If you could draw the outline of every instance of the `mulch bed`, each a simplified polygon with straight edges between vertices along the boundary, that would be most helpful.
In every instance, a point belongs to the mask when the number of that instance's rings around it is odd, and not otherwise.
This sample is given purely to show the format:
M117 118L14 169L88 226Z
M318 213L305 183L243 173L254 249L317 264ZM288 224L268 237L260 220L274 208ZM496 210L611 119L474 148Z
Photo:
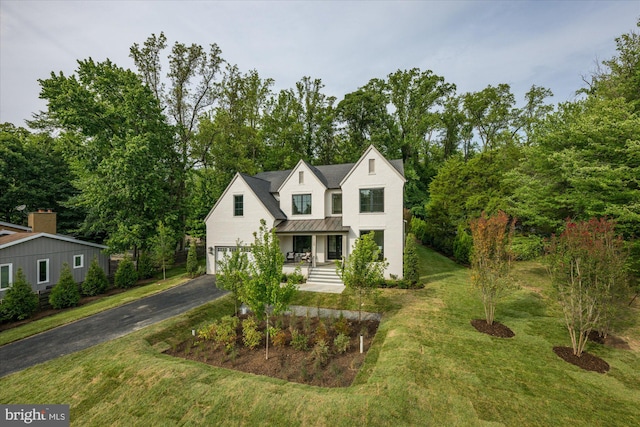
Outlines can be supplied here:
M580 357L573 355L573 349L569 347L562 347L558 346L553 348L553 351L561 358L567 362L577 366L585 370L601 373L605 373L610 370L610 365L602 359L584 351Z
M495 321L490 325L486 322L486 319L472 319L471 324L474 328L480 332L485 333L489 335L501 338L510 338L516 335L511 329L504 325L499 322Z
M282 379L287 381L325 387L347 387L351 385L363 363L377 331L379 322L375 320L349 321L350 329L350 346L347 352L337 355L333 345L335 334L331 327L327 325L330 354L327 362L321 365L314 360L313 353L314 332L320 320L316 317L300 316L296 317L283 316L279 318L286 335L286 344L281 346L274 346L270 340L269 359L265 359L265 344L264 337L260 346L252 350L243 345L241 323L237 329L236 349L228 355L223 348L219 348L213 341L196 342L197 338L193 337L166 351L165 354L201 362L224 368ZM296 350L290 345L291 337L289 325L292 321L297 330L302 330L306 321L309 332L309 347L307 351ZM362 330L364 337L364 353L360 353L359 335ZM264 332L264 325L259 328ZM327 319L323 319L326 325Z
M603 336L597 331L592 330L588 336L588 341L608 346L609 347L618 349L631 350L631 348L627 342L621 338L608 333L606 337Z

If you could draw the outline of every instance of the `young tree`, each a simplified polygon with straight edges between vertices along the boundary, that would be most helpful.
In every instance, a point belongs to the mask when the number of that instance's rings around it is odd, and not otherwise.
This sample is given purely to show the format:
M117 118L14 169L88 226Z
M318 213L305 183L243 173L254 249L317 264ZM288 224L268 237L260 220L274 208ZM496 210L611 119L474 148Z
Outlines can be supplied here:
M80 292L71 272L69 265L65 262L59 280L53 288L49 297L49 301L53 308L58 309L76 306L80 299Z
M163 221L159 221L157 227L155 236L151 240L151 247L156 263L162 268L163 274L163 280L166 280L166 268L171 266L174 261L175 248L176 244L173 232Z
M419 260L417 252L416 245L415 237L413 234L409 234L406 236L406 240L404 252L404 260L403 271L404 279L412 284L416 284L418 282L420 274L419 273Z
M97 295L103 293L107 289L108 283L107 277L104 271L100 266L96 257L94 257L91 263L84 281L82 284L82 292L84 295L91 296Z
M486 320L489 325L493 324L497 302L511 286L509 274L510 270L510 255L508 251L512 237L515 220L511 221L503 211L499 211L496 215L487 217L484 211L480 218L471 221L471 229L473 241L473 249L471 258L472 272L472 285L481 291Z
M230 291L233 295L234 299L234 309L236 316L238 313L238 300L241 294L243 288L249 277L249 263L247 253L243 250L242 243L239 239L236 243L236 248L230 255L226 254L222 260L220 260L217 270L216 283L217 287Z
M196 246L195 241L191 241L187 258L186 271L189 277L195 277L198 267L197 249Z
M115 286L119 288L129 288L134 286L138 278L136 269L133 262L127 254L119 264L115 275L114 282Z
M243 300L259 318L266 317L266 356L268 360L269 342L269 318L270 314L276 315L286 310L296 291L296 286L290 283L281 284L282 272L284 261L284 256L280 250L279 241L273 229L269 230L264 219L261 218L259 231L254 233L254 243L250 246L253 260L250 266L250 277L242 293Z
M577 222L567 221L565 230L558 236L552 236L548 248L549 271L561 306L563 310L565 321L571 339L574 356L581 356L587 342L590 331L607 328L611 320L615 315L615 302L618 296L625 296L626 282L624 267L626 259L622 238L615 233L615 223L611 220L594 218L589 221Z
M21 320L29 318L37 309L39 304L38 296L32 291L32 287L27 281L21 268L18 268L15 281L12 285L6 292L3 299L0 303L0 320Z
M388 265L386 259L379 261L380 250L374 238L374 232L371 232L356 239L353 250L345 262L344 268L340 273L345 286L357 291L359 299L358 307L359 313L359 320L361 320L362 301L364 296L377 286L380 281L384 280L384 272Z

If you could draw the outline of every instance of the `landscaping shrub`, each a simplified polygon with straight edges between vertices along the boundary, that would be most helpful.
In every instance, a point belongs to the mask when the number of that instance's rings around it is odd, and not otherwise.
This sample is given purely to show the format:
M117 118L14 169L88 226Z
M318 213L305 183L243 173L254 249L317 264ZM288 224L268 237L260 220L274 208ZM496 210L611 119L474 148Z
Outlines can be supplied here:
M252 316L242 321L243 338L243 342L245 346L253 350L260 344L263 337L263 333L258 330L258 325L255 317Z
M108 286L108 280L104 270L100 266L96 256L91 263L84 281L81 286L83 295L90 296L94 296L105 292Z
M293 348L297 350L304 351L308 350L308 336L301 332L296 329L292 330L292 331L292 339L290 344Z
M288 275L285 274L285 278L284 282L297 285L297 284L301 284L305 282L305 278L301 273L300 267L296 267L296 268L293 273L292 273Z
M341 334L349 336L351 332L351 327L349 322L347 318L344 317L341 312L340 316L334 325L334 329L337 334Z
M319 319L316 329L315 333L314 338L316 344L321 341L325 343L328 342L329 335L326 327L323 321Z
M342 333L340 333L335 337L334 342L334 347L337 354L341 354L346 352L349 349L350 345L350 340L349 336Z
M329 357L329 347L325 340L318 340L315 345L312 351L311 356L314 361L314 365L316 368L325 366L328 361Z
M0 307L0 321L10 321L27 319L37 310L39 302L37 294L34 293L31 286L26 279L21 268L18 268L15 281L9 289L5 293L4 298L1 302Z
M198 329L196 334L197 342L212 340L215 336L217 327L217 323L214 322L204 326L204 327Z
M404 251L403 262L403 269L404 279L412 283L417 283L419 279L419 272L418 267L419 261L416 247L415 236L412 234L408 234L406 237L406 242Z
M187 257L186 270L187 274L191 277L195 277L198 269L198 265L197 250L195 242L191 241Z
M227 353L231 352L235 347L236 340L237 338L236 331L239 321L238 317L226 315L219 320L216 326L214 338L214 342L218 345L222 345Z
M276 334L272 336L272 342L275 347L283 347L286 345L287 337L286 332L283 330L279 330Z
M136 270L134 265L131 259L127 256L119 263L116 273L114 281L114 285L119 288L129 288L134 286L138 278Z
M65 263L62 270L59 281L54 286L49 297L49 301L53 308L60 309L75 306L77 305L80 299L80 292L77 284L74 279L68 264Z
M535 259L541 256L544 251L544 242L542 238L538 236L532 235L530 236L522 236L514 237L511 244L510 251L514 257L515 260L522 260L522 261Z
M151 278L155 271L154 263L152 258L150 256L147 251L142 251L139 256L137 265L138 279L144 279Z

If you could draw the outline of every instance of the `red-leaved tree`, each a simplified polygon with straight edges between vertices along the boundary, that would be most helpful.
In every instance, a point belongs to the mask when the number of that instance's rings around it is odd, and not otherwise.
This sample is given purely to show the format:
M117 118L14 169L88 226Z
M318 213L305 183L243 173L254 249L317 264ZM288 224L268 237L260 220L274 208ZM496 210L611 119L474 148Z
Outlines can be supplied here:
M509 249L513 233L515 220L510 220L506 213L499 211L496 215L488 217L483 212L480 218L471 221L470 225L473 241L473 249L471 258L472 274L472 285L480 290L484 307L486 320L489 325L493 324L497 302L512 286L509 276L511 259Z
M587 342L590 331L595 330L606 333L616 312L617 301L624 297L627 287L624 267L626 258L623 239L615 233L615 222L604 218L598 219L593 218L589 221L577 222L567 220L564 231L558 236L552 236L548 245L548 266L559 302L563 310L565 321L571 340L574 355L581 356Z

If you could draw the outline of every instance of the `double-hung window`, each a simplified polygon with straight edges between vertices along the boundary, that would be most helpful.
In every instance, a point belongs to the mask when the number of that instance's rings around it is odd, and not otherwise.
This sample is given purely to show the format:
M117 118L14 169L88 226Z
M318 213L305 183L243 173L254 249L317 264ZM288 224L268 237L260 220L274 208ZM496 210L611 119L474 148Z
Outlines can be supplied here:
M370 189L360 189L360 213L379 213L384 212L384 188L374 188Z
M312 213L312 199L311 194L300 194L292 196L292 215L306 215Z

